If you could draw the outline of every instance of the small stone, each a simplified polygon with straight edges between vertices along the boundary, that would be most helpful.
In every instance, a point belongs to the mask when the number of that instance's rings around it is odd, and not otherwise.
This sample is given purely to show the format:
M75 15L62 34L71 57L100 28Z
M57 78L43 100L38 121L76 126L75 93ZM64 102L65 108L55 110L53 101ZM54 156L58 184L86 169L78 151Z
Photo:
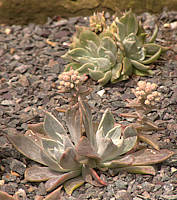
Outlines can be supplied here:
M13 159L10 165L10 169L13 171L19 173L17 174L23 175L26 169L26 165L20 161L19 161L15 159Z
M124 181L120 180L118 180L115 182L116 188L121 189L127 189L128 185L128 183Z
M15 68L15 72L25 73L28 69L30 66L26 65L22 65L20 66Z
M162 187L164 188L166 192L169 192L173 190L174 188L173 184L166 184Z
M4 186L5 180L0 180L0 188L3 184Z
M177 172L177 168L173 167L172 166L171 171L172 175L173 173Z
M101 90L96 93L101 97L104 95L105 91L104 89Z
M15 104L14 103L12 100L3 100L1 103L1 105L7 106L11 106Z
M124 200L132 200L132 198L130 194L130 193L125 190L121 190L117 192L115 196L117 198L115 199Z
M20 79L18 81L18 82L21 86L25 87L29 86L29 82L26 76L24 75L20 76Z
M162 195L160 196L162 199L169 200L176 200L177 199L177 195Z

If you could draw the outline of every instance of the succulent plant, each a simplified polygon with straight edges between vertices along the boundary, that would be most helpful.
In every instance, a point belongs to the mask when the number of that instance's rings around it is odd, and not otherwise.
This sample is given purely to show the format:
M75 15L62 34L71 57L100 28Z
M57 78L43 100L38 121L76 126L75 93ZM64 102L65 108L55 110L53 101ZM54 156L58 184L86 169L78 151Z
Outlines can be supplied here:
M19 134L9 133L8 138L15 147L19 151L27 157L41 164L45 165L45 167L33 166L27 169L25 173L25 180L33 182L37 182L46 181L45 186L47 191L49 192L57 188L58 186L63 184L66 191L69 195L75 189L85 182L88 182L94 185L99 186L107 185L106 181L102 181L94 169L111 168L119 168L119 170L126 170L132 172L150 174L155 174L155 170L152 165L156 163L161 162L171 156L173 152L166 150L158 150L146 149L130 154L126 154L135 147L137 140L137 130L132 126L128 126L125 128L118 124L116 126L113 116L109 110L105 111L98 126L94 122L93 124L90 108L88 104L80 98L78 101L79 109L74 106L67 110L66 115L66 124L69 131L69 135L61 123L50 113L46 112L44 123L29 126L29 130L24 134Z
M132 100L127 99L128 102L127 107L134 108L135 112L126 113L122 113L119 115L125 117L129 118L133 118L136 120L133 126L135 127L138 133L138 135L139 139L145 141L159 151L159 147L156 141L154 141L153 137L150 137L146 134L142 134L147 131L157 130L161 130L148 116L147 118L147 114L151 112L152 110L156 108L156 105L159 101L160 103L161 95L157 90L157 85L154 83L152 83L144 81L139 81L137 85L139 86L135 89L131 89L134 94L136 98Z
M154 43L155 37L156 39L158 29L156 28L150 40L146 40L146 34L141 25L138 21L134 14L130 11L125 13L120 19L116 18L110 26L105 26L105 20L103 20L103 14L98 14L91 17L90 20L91 22L90 27L77 27L70 49L63 57L71 62L66 66L65 71L69 71L71 67L77 71L81 74L86 73L93 79L104 85L109 82L114 83L119 81L128 79L132 74L143 76L149 75L153 74L151 67L147 65L155 61L160 57L161 53L169 49ZM100 18L100 24L98 21Z

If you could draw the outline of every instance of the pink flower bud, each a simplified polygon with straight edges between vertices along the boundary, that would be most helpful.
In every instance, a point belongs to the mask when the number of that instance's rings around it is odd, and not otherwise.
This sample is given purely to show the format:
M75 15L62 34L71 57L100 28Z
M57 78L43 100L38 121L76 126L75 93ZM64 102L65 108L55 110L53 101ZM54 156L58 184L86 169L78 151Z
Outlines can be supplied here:
M144 81L140 81L136 84L139 86L140 90L144 90L146 86L146 82Z
M145 102L143 102L147 105L150 105L150 101L149 100L145 100Z

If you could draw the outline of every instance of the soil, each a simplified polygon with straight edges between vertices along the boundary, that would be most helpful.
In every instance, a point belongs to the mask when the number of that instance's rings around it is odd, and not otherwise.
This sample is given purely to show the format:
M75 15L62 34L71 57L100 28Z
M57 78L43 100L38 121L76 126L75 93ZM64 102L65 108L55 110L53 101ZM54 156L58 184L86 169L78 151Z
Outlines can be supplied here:
M81 17L77 17L66 19L55 17L43 25L28 24L27 26L13 25L10 26L6 25L0 25L0 132L0 190L12 195L21 188L26 192L27 198L25 199L33 200L38 197L47 195L43 182L41 183L32 183L24 181L24 173L26 168L37 164L20 154L9 142L6 137L9 131L19 132L24 133L27 129L27 124L32 123L37 123L43 121L44 117L42 109L52 112L58 117L63 117L54 109L65 104L65 102L57 92L58 76L63 70L66 63L61 57L68 49L68 45L75 30L75 25L88 25L88 18ZM147 175L140 175L123 172L114 175L112 171L102 172L102 176L108 183L108 187L95 187L87 183L73 192L72 196L68 196L62 188L60 199L73 200L79 199L102 200L114 200L118 199L127 200L173 200L177 199L177 53L177 28L164 27L165 22L169 24L177 20L177 12L169 11L164 11L160 14L156 15L152 15L148 13L144 13L138 17L143 22L145 29L149 32L153 30L155 23L159 25L159 32L156 42L164 46L172 47L171 49L152 65L156 75L149 77L140 77L134 76L129 80L112 85L108 85L102 87L93 82L93 93L89 98L89 102L93 109L93 113L94 119L100 119L104 110L108 108L112 111L117 122L122 123L127 123L124 118L120 117L119 113L128 111L125 100L134 97L130 90L136 86L138 80L144 80L157 83L159 87L158 91L162 93L163 98L159 105L159 110L151 113L152 119L159 125L166 129L158 132L154 132L152 137L157 137L161 148L166 148L175 152L175 155L166 161L157 165L157 172L155 176ZM111 17L106 13L107 19Z

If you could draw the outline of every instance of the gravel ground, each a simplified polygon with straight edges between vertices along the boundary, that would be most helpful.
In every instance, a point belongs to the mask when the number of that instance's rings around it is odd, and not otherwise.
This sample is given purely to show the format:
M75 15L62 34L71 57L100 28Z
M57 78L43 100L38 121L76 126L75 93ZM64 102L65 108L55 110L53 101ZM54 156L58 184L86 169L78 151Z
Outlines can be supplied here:
M37 164L23 156L13 148L6 138L8 131L20 132L24 133L27 129L27 123L37 123L43 120L43 114L40 110L41 108L52 112L56 115L58 115L54 108L58 106L62 106L65 102L57 93L57 80L58 74L62 72L66 63L61 57L68 49L67 45L75 30L74 25L84 25L88 24L88 19L81 17L60 20L56 17L55 19L49 19L45 25L38 25L30 24L26 26L11 25L13 26L0 25L0 190L4 191L12 195L20 188L24 189L27 195L27 199L32 200L37 196L45 196L47 193L44 187L44 183L33 183L25 182L24 177L24 172L27 167ZM104 88L93 83L94 90L88 101L93 108L94 119L99 119L106 108L112 110L117 121L125 123L124 119L118 116L118 113L129 111L125 106L125 99L134 97L130 90L136 86L137 80L145 80L159 84L159 90L163 95L163 100L159 107L159 111L151 113L152 117L157 123L166 129L157 133L153 133L153 137L158 138L160 146L177 152L177 60L177 29L165 28L163 24L177 21L177 12L172 12L164 11L158 15L152 15L145 13L138 17L142 20L147 31L151 30L157 22L160 28L157 42L164 46L170 46L171 48L159 61L153 64L156 76L152 77L133 77L129 80L113 85L108 85ZM62 189L61 195L61 199L72 200L81 199L102 200L173 200L177 199L177 153L172 158L157 166L157 172L155 176L129 174L124 172L114 175L112 171L104 172L101 176L110 184L106 187L95 187L89 184L86 184L73 192L72 196L67 196ZM99 95L99 91L103 92L102 96ZM109 19L109 13L105 14Z

